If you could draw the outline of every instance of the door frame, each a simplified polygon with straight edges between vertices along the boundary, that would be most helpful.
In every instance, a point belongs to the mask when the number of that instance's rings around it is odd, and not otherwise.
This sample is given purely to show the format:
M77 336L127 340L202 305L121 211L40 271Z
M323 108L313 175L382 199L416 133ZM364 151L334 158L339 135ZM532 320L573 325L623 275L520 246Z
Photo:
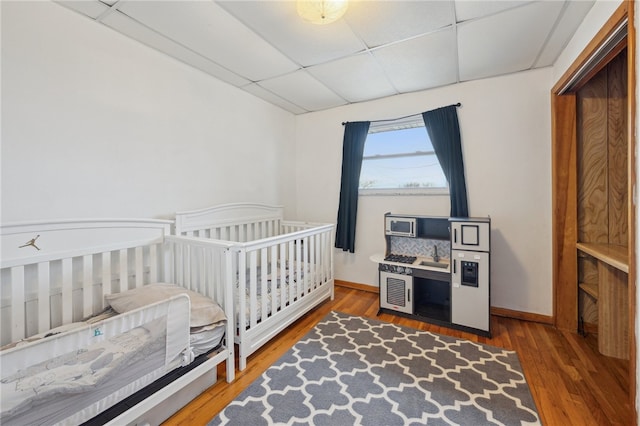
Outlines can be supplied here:
M552 138L552 204L553 302L554 324L559 329L577 332L578 322L577 252L576 248L577 234L576 119L576 93L562 91L596 55L598 51L623 23L627 22L627 34L626 38L628 77L627 99L628 181L628 245L629 265L628 282L630 346L629 373L629 387L630 401L634 408L634 416L638 416L635 405L636 391L636 276L636 205L633 195L636 191L635 129L636 125L636 72L635 67L636 33L634 23L634 0L625 0L618 8L558 81L551 90ZM587 81L619 53L619 48L606 56L588 73L577 82L577 87Z

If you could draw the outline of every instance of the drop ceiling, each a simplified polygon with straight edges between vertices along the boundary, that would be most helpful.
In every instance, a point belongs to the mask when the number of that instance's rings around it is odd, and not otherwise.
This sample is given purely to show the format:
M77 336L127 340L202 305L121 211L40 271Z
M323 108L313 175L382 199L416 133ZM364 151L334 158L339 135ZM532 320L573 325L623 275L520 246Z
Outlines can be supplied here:
M595 1L576 0L516 1L448 0L426 1L351 1L344 17L331 24L320 26L305 22L297 15L295 1L151 0L59 0L58 3L187 64L295 114L299 114L467 81L508 74L552 65L592 6Z

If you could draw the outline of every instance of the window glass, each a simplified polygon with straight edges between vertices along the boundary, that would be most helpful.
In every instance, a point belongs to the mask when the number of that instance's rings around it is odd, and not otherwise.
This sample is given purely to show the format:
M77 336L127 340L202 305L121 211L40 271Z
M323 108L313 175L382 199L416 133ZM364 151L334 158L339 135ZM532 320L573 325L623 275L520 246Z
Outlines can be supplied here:
M394 190L398 192L422 192L426 189L436 189L440 193L447 189L447 182L434 151L426 129L422 126L418 127L384 130L381 131L372 126L365 143L359 189L367 191L374 190Z

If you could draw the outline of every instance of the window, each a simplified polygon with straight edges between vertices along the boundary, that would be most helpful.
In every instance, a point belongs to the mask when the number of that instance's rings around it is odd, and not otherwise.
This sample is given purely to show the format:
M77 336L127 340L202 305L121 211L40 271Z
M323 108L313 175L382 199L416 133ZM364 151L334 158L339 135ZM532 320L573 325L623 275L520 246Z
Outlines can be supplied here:
M365 143L359 186L359 194L364 195L444 194L448 193L447 182L421 118L412 117L412 121L377 123L372 123Z

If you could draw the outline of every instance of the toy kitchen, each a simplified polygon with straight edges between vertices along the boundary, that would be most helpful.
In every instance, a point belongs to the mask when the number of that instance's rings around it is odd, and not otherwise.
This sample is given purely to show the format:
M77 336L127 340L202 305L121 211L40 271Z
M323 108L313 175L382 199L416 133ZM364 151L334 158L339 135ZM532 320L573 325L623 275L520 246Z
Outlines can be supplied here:
M385 254L371 255L371 260L378 264L380 291L380 307L378 315L383 312L402 315L426 322L490 337L490 218L457 218L388 214L384 216L386 248Z

